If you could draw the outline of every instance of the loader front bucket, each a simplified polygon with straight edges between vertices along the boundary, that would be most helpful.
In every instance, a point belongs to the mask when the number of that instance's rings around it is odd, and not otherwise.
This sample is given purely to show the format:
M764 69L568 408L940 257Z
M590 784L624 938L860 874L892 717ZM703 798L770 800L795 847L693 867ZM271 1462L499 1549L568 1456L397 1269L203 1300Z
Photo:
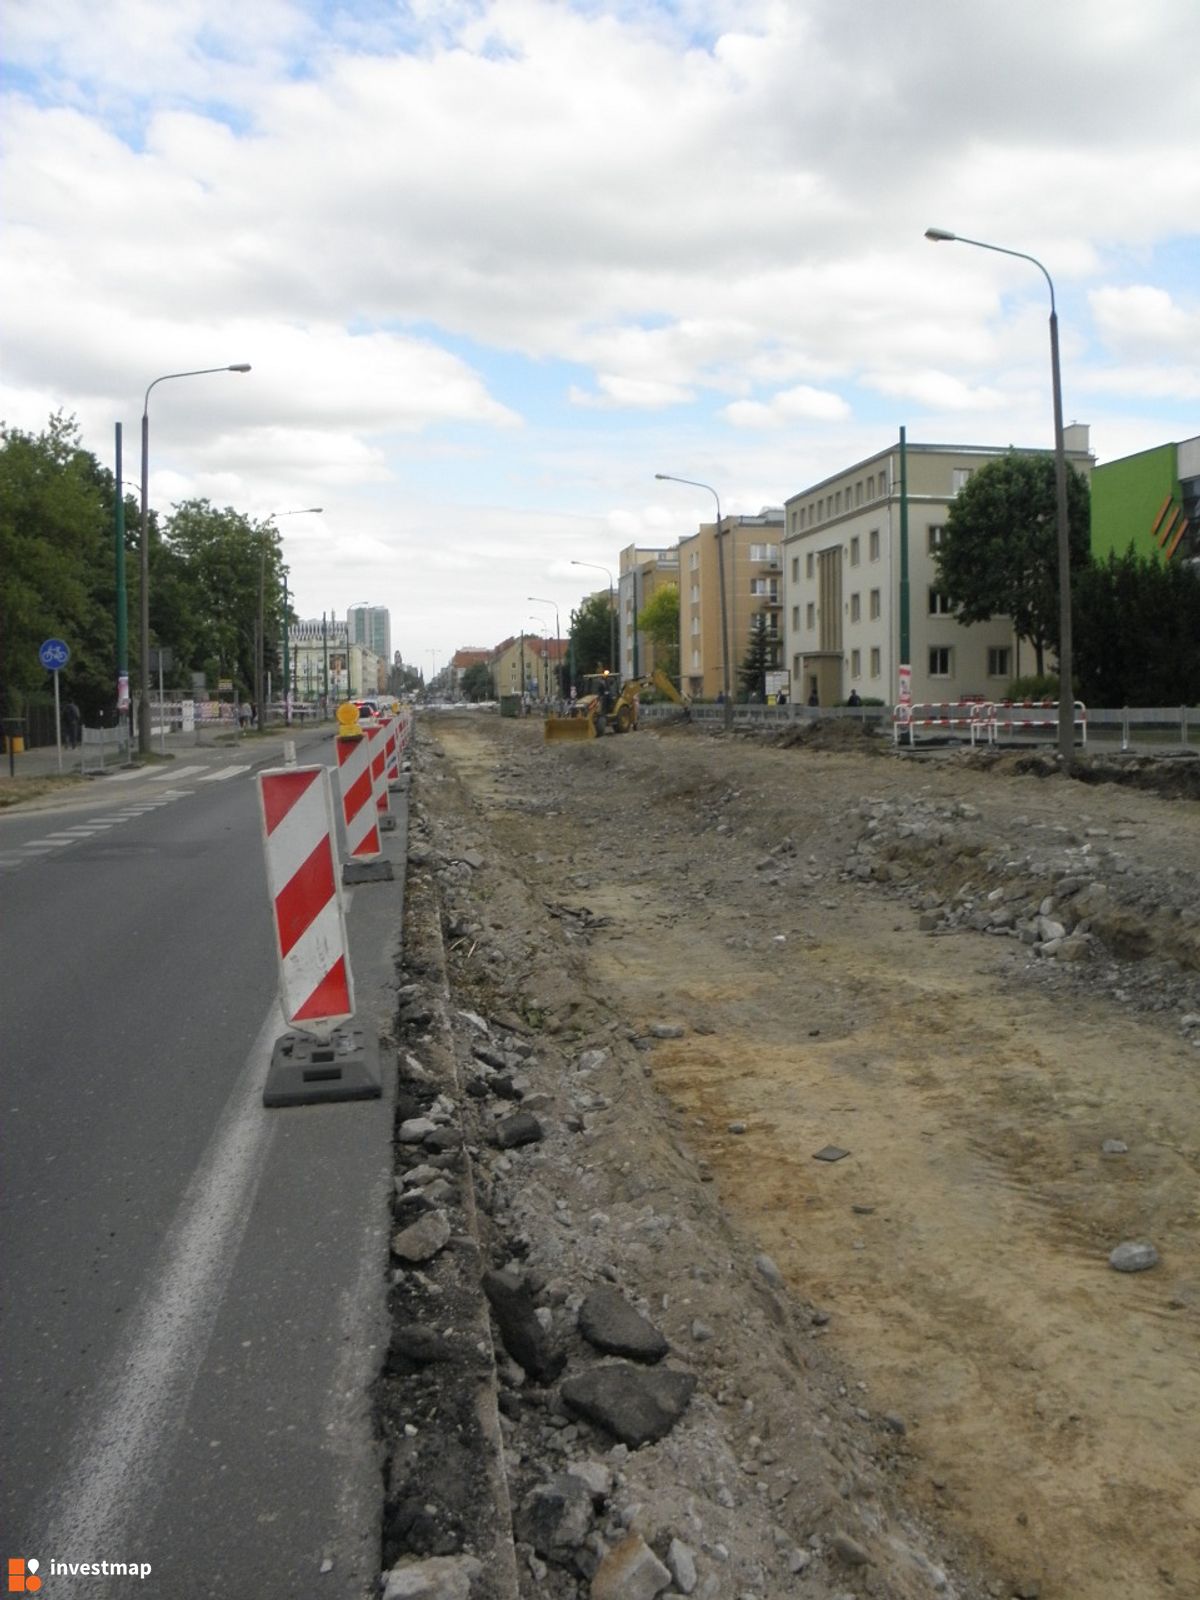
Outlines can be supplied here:
M586 740L596 738L596 732L594 722L590 716L546 716L544 723L544 743Z

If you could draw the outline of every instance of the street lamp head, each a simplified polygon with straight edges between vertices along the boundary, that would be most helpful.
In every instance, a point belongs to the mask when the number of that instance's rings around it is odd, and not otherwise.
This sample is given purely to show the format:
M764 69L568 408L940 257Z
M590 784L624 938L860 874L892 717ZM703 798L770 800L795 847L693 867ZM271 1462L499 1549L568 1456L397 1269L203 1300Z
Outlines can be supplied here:
M232 372L239 372L244 373L252 370L251 365L247 363L239 363L237 364L232 364L226 369Z
M660 473L654 473L656 480L664 480L664 481L668 479L668 475Z
M954 242L957 238L956 234L947 230L931 227L925 230L925 237L934 242Z

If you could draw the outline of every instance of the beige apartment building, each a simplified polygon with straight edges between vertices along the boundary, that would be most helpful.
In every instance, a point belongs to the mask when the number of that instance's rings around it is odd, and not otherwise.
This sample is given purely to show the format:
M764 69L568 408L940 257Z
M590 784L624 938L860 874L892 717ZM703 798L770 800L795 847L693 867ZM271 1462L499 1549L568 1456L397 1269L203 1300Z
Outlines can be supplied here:
M759 613L765 614L768 633L783 650L783 597L781 537L785 526L783 509L770 507L755 515L724 516L720 525L725 567L725 614L728 628L729 679L733 697L739 694L739 672L750 646L752 618ZM694 699L715 700L724 683L721 588L716 524L702 524L697 533L679 541L680 627L680 672L684 691Z
M783 545L784 648L794 701L808 701L814 693L822 706L840 703L855 689L861 698L895 703L900 693L901 599L901 447L898 443L786 500ZM1006 454L1006 449L979 446L907 443L905 451L911 697L914 702L947 702L971 695L998 699L1012 677L1034 670L1031 646L1022 661L1011 623L1006 617L968 626L958 623L936 585L935 553L954 497L976 469ZM1065 429L1068 464L1089 477L1092 465L1086 424Z
M645 676L664 663L656 661L653 641L637 628L636 619L655 593L667 584L679 586L679 551L677 546L666 548L643 548L631 544L620 552L617 602L618 606L618 660L622 678Z

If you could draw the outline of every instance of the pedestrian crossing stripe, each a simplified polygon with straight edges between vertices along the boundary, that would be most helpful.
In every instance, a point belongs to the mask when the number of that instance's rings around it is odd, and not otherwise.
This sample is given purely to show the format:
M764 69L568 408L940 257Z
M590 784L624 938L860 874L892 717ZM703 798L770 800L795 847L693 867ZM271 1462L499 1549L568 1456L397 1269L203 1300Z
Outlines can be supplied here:
M219 782L252 770L250 764L229 766L213 772L206 773L199 781L212 782Z

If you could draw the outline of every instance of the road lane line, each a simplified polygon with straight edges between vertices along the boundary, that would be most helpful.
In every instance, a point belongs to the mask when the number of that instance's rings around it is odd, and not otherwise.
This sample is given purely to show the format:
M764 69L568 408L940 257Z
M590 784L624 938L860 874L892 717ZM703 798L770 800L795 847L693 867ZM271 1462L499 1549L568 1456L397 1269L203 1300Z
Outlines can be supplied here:
M261 1099L274 1042L287 1029L276 1000L270 1007L218 1123L181 1200L122 1341L116 1347L63 1459L70 1464L54 1488L46 1526L35 1543L47 1550L77 1552L135 1550L162 1488L161 1463L179 1432L235 1264L278 1121L263 1114ZM55 1576L55 1595L96 1595L96 1583Z
M207 769L198 765L191 765L156 774L148 780L152 782L168 782L204 773Z
M219 782L251 770L250 764L244 765L233 765L207 774L197 781L212 782Z

